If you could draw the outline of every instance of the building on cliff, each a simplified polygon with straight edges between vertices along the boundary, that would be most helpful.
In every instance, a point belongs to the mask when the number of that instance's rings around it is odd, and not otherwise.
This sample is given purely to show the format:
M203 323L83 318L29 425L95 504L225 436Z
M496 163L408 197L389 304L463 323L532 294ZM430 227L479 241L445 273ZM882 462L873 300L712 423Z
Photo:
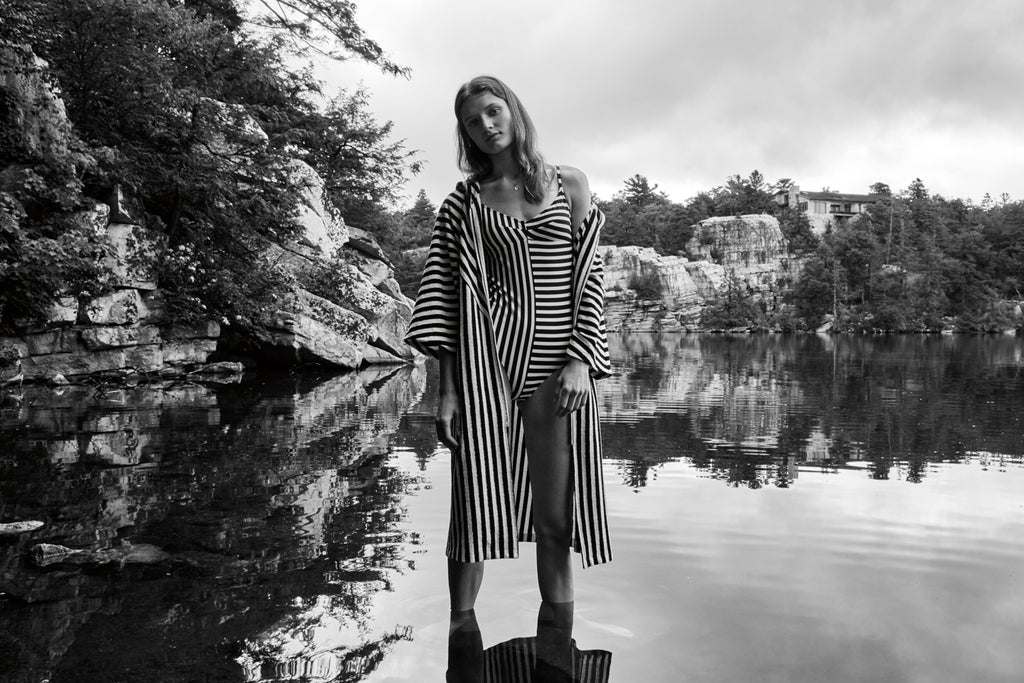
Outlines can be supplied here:
M781 206L791 206L805 212L815 234L821 234L827 230L844 224L866 211L868 206L879 201L881 195L873 194L855 194L827 191L815 192L803 191L795 184L789 188L777 191L774 196L774 201Z

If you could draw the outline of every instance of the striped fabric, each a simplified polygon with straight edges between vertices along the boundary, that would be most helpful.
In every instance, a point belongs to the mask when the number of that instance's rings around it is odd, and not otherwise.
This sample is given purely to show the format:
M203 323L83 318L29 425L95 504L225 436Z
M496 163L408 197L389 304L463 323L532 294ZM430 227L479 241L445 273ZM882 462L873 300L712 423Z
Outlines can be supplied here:
M516 638L497 644L484 651L484 666L485 676L483 680L487 683L537 683L550 680L564 680L576 683L608 683L612 653L602 650L578 651L575 641L572 641L568 661L562 664L567 665L566 669L559 668L542 675L537 669L544 666L538 662L536 638Z
M509 379L513 400L527 399L550 375L564 366L567 360L566 352L572 333L572 314L573 238L570 207L558 173L558 193L552 203L532 219L519 220L484 205L482 227L490 311L495 331L498 354Z
M465 562L518 556L518 541L535 541L531 514L530 491L521 417L502 358L531 358L533 334L501 338L506 352L499 352L499 337L503 332L492 317L487 258L484 243L484 211L477 183L460 184L441 204L406 341L419 351L436 357L442 348L456 353L456 379L462 417L459 451L452 454L452 503L447 556ZM570 414L569 427L573 464L573 548L580 553L585 567L611 560L605 507L597 401L593 399L593 380L609 375L610 365L603 311L604 296L601 263L597 248L604 217L594 205L572 237L572 313L567 355L585 361L591 368L591 399L584 408ZM524 377L518 392L527 387Z

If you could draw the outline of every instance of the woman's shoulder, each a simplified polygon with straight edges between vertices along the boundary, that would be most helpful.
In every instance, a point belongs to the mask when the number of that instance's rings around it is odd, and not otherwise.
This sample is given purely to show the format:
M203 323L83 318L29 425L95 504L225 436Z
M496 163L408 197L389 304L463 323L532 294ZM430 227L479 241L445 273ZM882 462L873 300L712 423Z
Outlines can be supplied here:
M588 179L584 173L578 168L571 166L560 165L558 168L566 191L575 206L578 202L586 206L590 204L590 191Z

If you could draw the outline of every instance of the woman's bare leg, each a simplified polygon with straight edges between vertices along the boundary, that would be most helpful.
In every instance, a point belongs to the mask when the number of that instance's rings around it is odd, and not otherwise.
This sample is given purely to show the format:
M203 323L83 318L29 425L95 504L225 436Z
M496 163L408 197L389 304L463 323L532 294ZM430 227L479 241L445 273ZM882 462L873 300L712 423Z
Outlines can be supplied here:
M568 417L558 417L556 408L557 372L544 382L527 400L520 404L523 421L529 471L533 497L533 519L537 537L537 564L538 582L542 599L554 603L565 603L574 601L573 581L570 554L572 511L571 485L572 467L568 433Z
M452 612L462 612L474 609L476 599L482 582L484 570L484 562L462 562L448 559L448 576L451 608Z

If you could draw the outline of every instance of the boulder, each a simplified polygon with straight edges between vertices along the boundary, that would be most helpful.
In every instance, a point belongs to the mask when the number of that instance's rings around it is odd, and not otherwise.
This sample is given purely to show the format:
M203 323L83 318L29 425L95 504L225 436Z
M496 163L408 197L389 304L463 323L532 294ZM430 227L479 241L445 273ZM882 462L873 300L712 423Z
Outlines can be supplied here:
M307 362L327 364L351 369L359 367L364 359L362 350L369 338L370 324L363 317L328 300L300 289L292 299L289 310L281 310L255 334L261 356L289 364Z
M327 258L334 257L338 249L349 241L349 229L342 218L324 202L324 180L309 164L297 159L292 161L289 171L292 179L300 189L300 207L297 219L302 228L303 237L319 251L320 255Z
M376 239L367 231L350 226L347 246L351 249L361 253L373 260L381 261L390 263Z

